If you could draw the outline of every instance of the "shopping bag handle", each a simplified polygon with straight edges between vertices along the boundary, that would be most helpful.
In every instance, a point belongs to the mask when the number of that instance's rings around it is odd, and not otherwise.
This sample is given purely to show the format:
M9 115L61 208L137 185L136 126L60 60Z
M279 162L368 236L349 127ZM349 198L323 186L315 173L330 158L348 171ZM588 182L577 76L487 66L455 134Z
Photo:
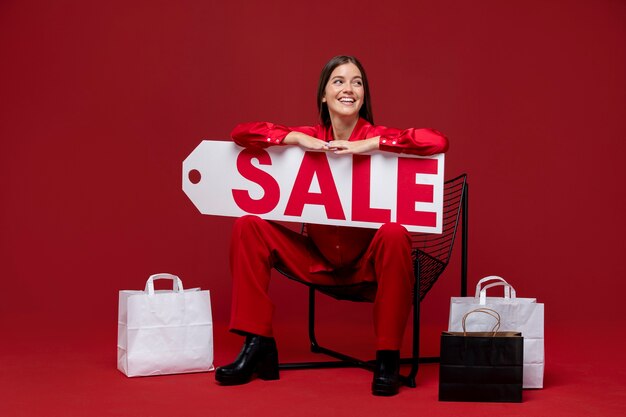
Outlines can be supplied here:
M177 276L172 274L166 273L155 274L150 276L146 283L145 291L150 295L154 295L154 281L160 279L169 279L173 281L173 291L178 292L183 292L184 290L183 285L181 279Z
M486 305L487 289L494 287L500 286L504 286L504 299L516 299L516 292L514 288L510 284L503 282L497 282L495 283L489 284L483 287L480 292L479 297L479 305Z
M482 284L489 281L500 281L500 282L508 284L504 279L498 276L487 276L478 281L477 286L476 284L475 298L479 298L479 295L482 288Z
M467 333L466 328L466 320L469 315L473 313L478 313L478 312L482 313L487 314L493 317L497 320L494 326L491 331L493 332L493 336L495 336L500 327L501 318L498 312L492 309L486 308L478 308L465 313L462 319L462 323L463 333L465 337Z

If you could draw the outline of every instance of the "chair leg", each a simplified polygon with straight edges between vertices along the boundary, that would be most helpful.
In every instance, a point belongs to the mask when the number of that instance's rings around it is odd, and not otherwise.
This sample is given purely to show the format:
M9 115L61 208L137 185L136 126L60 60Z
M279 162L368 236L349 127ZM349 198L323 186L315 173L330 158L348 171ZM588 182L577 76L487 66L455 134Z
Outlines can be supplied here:
M314 353L321 353L339 360L340 362L321 362L317 364L321 367L359 367L367 369L373 369L373 364L361 360L321 346L317 341L315 331L315 303L316 305L315 289L311 287L309 289L309 315L308 319L309 325L309 335L311 351Z
M419 368L419 355L420 333L420 277L419 260L416 258L416 268L415 281L413 295L413 324L412 335L413 339L412 344L412 357L411 370L406 378L405 385L412 388L416 388L416 378Z
M461 239L461 286L460 293L461 297L467 296L467 281L468 259L468 190L469 184L466 182L464 187L462 196L461 219L462 224L461 229L462 234Z
M320 347L317 341L315 333L315 306L316 302L315 295L315 289L311 287L309 289L309 303L308 326L308 330L310 342L310 348L313 353L320 353Z
M297 369L313 369L328 368L359 367L373 371L374 367L374 361L364 361L354 357L320 346L316 339L315 328L315 288L309 287L309 306L308 329L310 344L310 348L313 353L319 353L324 354L333 358L338 359L338 361L312 362L284 363L279 364L279 368L284 370Z
M343 367L359 367L370 371L374 371L375 360L366 361L320 346L317 340L315 332L315 289L311 287L309 290L309 309L308 326L311 351L314 353L320 353L338 359L338 361L314 362L284 363L279 364L279 368L283 370L298 369L342 368ZM419 285L417 279L414 293L413 312L414 325L413 334L413 349L411 358L405 359L401 359L401 363L407 363L408 360L411 365L411 370L408 376L400 376L403 385L413 388L416 387L415 380L419 364ZM431 358L427 358L426 362L432 362Z

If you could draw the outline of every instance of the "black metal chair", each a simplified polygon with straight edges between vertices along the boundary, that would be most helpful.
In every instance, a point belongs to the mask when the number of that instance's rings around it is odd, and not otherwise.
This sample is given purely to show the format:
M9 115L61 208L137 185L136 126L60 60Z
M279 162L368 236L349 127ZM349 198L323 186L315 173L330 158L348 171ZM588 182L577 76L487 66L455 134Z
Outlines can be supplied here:
M461 276L460 295L466 297L467 275L468 192L467 174L463 174L445 182L444 186L443 225L441 234L412 233L412 251L415 285L413 292L413 302L412 357L402 359L402 363L411 363L411 369L408 375L401 377L404 385L411 387L416 387L415 379L420 362L425 363L438 362L439 357L419 358L420 307L420 303L445 269L450 260L459 224L461 225ZM312 352L325 354L339 361L284 363L280 364L280 369L302 369L348 367L359 367L370 370L374 369L374 360L364 361L319 345L315 333L315 317L316 291L339 300L347 300L357 302L372 302L376 292L376 283L341 286L322 286L295 280L309 287L309 336ZM279 268L275 268L286 277L293 279L289 274ZM303 226L302 232L306 234L306 227Z

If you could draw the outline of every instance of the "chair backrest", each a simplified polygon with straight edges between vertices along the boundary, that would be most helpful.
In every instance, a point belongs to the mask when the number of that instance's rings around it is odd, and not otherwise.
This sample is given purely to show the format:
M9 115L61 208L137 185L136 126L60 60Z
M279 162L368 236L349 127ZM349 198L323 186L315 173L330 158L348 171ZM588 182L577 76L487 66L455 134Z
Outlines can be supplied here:
M467 175L463 174L444 183L443 223L442 234L411 233L412 239L414 266L416 273L416 279L419 275L420 285L420 301L424 298L426 294L432 287L449 262L461 217L464 201L467 197L466 191L467 187Z

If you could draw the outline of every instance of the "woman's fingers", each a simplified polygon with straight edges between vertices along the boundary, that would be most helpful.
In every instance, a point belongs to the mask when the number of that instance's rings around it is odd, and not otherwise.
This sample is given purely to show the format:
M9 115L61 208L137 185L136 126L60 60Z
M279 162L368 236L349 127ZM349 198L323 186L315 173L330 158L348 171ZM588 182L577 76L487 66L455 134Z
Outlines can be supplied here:
M329 149L334 151L335 153L340 155L343 154L350 154L359 153L367 151L365 144L361 141L350 141L338 140L329 142Z
M329 142L328 143L329 149L333 150L340 149L348 149L350 146L351 142L343 140L334 140Z

